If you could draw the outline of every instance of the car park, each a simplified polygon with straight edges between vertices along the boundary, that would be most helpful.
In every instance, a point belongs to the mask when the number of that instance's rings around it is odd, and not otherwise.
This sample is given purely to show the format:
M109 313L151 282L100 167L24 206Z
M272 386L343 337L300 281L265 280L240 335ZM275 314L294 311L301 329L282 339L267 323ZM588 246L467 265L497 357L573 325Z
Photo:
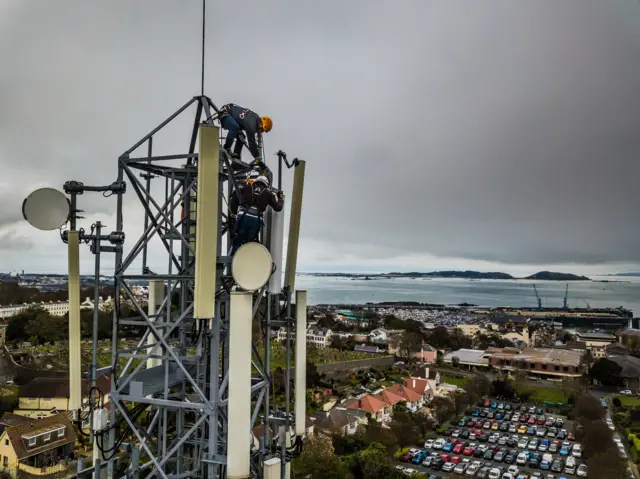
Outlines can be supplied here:
M535 451L538 447L538 439L533 438L528 444L526 448L532 451Z
M545 437L547 432L547 429L543 427L539 428L538 428L536 432L536 435L540 437Z
M520 434L526 434L528 427L524 425L522 425L518 428L517 433Z
M435 440L433 444L433 449L438 450L442 450L443 447L446 442L445 439L441 438L439 438Z
M585 464L581 464L578 468L576 472L577 476L583 477L587 477L587 465Z

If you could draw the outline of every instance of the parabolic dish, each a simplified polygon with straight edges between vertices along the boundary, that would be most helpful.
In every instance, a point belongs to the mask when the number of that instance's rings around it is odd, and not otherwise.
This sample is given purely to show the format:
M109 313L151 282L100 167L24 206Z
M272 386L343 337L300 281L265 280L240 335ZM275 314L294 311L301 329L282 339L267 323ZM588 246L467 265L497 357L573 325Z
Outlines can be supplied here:
M32 192L24 201L22 207L23 217L28 221L30 225L38 229L47 231L58 229L66 223L70 214L70 203L67 197L61 192L52 188L42 188Z
M259 289L265 285L271 276L273 268L272 258L268 250L262 244L254 242L249 242L240 247L233 257L232 264L232 275L234 280L239 287L248 291L254 291Z

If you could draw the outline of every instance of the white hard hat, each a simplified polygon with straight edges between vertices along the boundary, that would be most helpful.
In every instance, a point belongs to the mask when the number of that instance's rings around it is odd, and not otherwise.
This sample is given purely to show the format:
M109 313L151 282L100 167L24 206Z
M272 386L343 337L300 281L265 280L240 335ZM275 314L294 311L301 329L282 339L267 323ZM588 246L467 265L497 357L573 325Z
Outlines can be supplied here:
M267 177L260 175L262 176L258 176L254 181L256 183L261 183L265 185L267 187L269 187L269 181Z

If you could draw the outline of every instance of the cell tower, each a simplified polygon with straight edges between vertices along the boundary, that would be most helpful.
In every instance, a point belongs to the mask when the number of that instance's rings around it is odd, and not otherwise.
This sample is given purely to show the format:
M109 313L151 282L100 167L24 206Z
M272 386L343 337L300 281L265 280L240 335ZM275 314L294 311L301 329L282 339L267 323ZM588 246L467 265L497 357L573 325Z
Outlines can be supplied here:
M305 425L306 341L292 342L292 336L306 338L306 291L294 291L305 166L305 161L288 161L285 152L279 151L276 165L250 164L232 158L221 147L216 105L205 95L194 97L119 157L117 179L108 186L87 186L74 180L63 185L69 199L51 189L37 190L24 201L23 214L37 229L57 229L68 220L69 230L61 234L69 245L70 363L75 362L79 349L79 292L78 244L91 242L96 261L96 297L99 289L101 253L115 252L112 366L96 370L98 300L94 312L93 364L88 374L93 386L90 399L72 413L78 421L91 418L90 436L94 443L94 464L78 470L79 477L100 477L106 467L107 477L156 478L290 478L290 459L300 451ZM239 186L258 170L281 192L283 168L294 168L286 267L283 275L284 212L266 211L258 242L248 243L229 256L232 223L228 205L233 195L239 195ZM104 236L100 222L95 223L90 234L76 228L78 195L93 191L114 195L116 202L116 231ZM272 387L271 368L272 330L285 327L285 405L271 405ZM183 153L155 151L153 138L178 117L196 109ZM123 200L128 189L133 190L144 211L142 234L137 238L125 237L123 226L130 213ZM155 273L148 266L148 247L153 240L163 246L167 272ZM112 382L108 409L95 389L96 377L110 374ZM134 290L140 283L148 286L148 308ZM263 436L255 443L251 430L264 423ZM79 384L77 364L70 372L71 385ZM117 472L124 455L131 458L125 472ZM296 361L295 380L291 379L293 353ZM124 316L125 305L136 314ZM137 331L134 345L131 341L132 331ZM141 262L141 271L132 265Z

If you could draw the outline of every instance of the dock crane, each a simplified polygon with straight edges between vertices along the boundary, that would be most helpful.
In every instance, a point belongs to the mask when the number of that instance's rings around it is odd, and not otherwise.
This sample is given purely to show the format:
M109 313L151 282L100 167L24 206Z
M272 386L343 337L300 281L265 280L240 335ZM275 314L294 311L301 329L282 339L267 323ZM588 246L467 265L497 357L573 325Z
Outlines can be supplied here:
M567 299L568 301L568 284L567 282L566 286L564 298L563 307L564 310L567 310L568 308Z
M534 283L533 286L537 301L538 305L538 309L541 310L543 309L542 305L542 301L538 293L537 287Z

